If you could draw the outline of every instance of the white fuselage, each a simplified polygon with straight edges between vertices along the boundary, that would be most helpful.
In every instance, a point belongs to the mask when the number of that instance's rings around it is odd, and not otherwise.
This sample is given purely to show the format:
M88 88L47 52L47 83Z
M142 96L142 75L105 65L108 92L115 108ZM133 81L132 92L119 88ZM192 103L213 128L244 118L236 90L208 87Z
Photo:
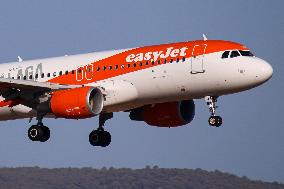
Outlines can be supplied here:
M171 63L163 64L162 62L156 66L117 75L113 77L102 79L84 84L90 86L100 87L104 89L106 94L106 99L104 103L104 111L109 112L123 111L149 104L202 98L206 96L219 96L242 91L252 88L261 84L268 80L272 74L272 69L270 65L263 60L256 57L237 56L239 57L221 59L223 51L200 55L195 57L188 57L184 59L175 60ZM78 68L87 66L91 62L95 62L129 50L130 49L119 50L85 54L59 57L1 64L0 67L0 76L6 78L26 80L32 80L40 82L47 82L59 76L61 71L63 75L67 70L69 73L75 70L74 75L79 84L82 79L92 80L85 69L78 73ZM22 118L26 118L35 116L35 112L30 108L23 105L17 105L13 107L0 107L0 120L4 120ZM94 76L98 72L106 72L103 70L96 71L96 66L92 66L92 73ZM118 69L128 69L125 63L124 68ZM138 61L136 67L140 67ZM40 74L44 74L43 78ZM77 84L73 82L69 84Z

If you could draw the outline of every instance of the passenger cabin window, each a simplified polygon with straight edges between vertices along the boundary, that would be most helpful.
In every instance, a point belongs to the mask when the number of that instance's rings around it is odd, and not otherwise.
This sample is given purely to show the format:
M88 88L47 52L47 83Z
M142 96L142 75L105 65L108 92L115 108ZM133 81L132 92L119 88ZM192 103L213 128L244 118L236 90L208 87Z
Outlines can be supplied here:
M230 51L225 51L222 55L222 59L230 57L229 56Z
M242 56L246 56L253 57L254 55L249 51L245 51L241 50L239 51Z
M232 51L230 57L231 58L237 57L241 55L240 54L238 51Z

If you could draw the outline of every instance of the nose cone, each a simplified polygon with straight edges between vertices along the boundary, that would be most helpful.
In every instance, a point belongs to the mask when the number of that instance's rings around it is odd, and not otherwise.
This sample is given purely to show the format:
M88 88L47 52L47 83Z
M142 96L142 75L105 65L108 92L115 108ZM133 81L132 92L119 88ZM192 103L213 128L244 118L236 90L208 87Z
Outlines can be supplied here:
M256 78L260 84L265 82L269 80L272 77L273 73L273 69L271 65L267 62L263 60L260 59L257 64L257 67Z

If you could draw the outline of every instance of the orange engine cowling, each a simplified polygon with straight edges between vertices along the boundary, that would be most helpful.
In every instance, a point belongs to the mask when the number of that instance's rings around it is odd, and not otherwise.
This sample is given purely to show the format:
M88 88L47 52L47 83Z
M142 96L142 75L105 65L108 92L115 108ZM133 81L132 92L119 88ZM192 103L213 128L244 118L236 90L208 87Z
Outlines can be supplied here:
M91 117L97 115L102 111L103 107L103 96L102 92L98 89L93 87L82 87L80 88L70 89L58 91L53 92L49 103L49 107L52 114L53 114L57 117L71 119L81 119Z
M132 110L130 113L130 119L132 120L141 121L145 121L148 125L162 127L176 127L188 124L189 123L193 120L195 113L195 108L194 101L192 100L184 100L186 101L174 102L170 102L151 105L149 105L136 109Z

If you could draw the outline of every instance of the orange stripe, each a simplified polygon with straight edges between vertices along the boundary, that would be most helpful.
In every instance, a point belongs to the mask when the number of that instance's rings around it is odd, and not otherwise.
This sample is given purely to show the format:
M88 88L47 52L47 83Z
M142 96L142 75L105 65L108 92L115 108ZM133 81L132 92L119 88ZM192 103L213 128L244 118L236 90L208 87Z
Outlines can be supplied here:
M190 58L192 55L192 51L195 45L202 45L207 44L205 55L206 54L223 51L236 49L243 50L248 50L245 46L237 43L226 41L214 40L210 40L206 41L200 40L201 41L185 42L177 43L160 45L150 46L132 49L112 56L106 58L95 62L93 62L83 68L82 68L85 75L81 81L76 81L76 74L72 74L70 72L66 75L59 76L48 81L51 82L65 84L85 84L94 82L110 78L121 75L151 67L160 65L158 64L159 60L162 65L165 58L160 57L152 64L150 60L146 66L146 60L142 61L142 66L139 65L140 61L136 62L136 67L134 67L133 62L131 63L126 62L127 57L130 55L136 55L140 53L144 55L149 52L161 52L166 53L168 48L173 47L173 49L180 49L186 46L187 50L185 51L186 55L184 56L177 55L174 59ZM88 68L92 68L92 66L94 71L88 72ZM171 58L171 57L166 58L168 64ZM104 66L107 68L105 71L102 70ZM100 71L96 71L98 67L100 67ZM130 63L130 68L126 67ZM112 70L108 70L111 65ZM119 66L116 71L115 66ZM124 65L124 69L120 68ZM78 72L79 77L81 76Z

